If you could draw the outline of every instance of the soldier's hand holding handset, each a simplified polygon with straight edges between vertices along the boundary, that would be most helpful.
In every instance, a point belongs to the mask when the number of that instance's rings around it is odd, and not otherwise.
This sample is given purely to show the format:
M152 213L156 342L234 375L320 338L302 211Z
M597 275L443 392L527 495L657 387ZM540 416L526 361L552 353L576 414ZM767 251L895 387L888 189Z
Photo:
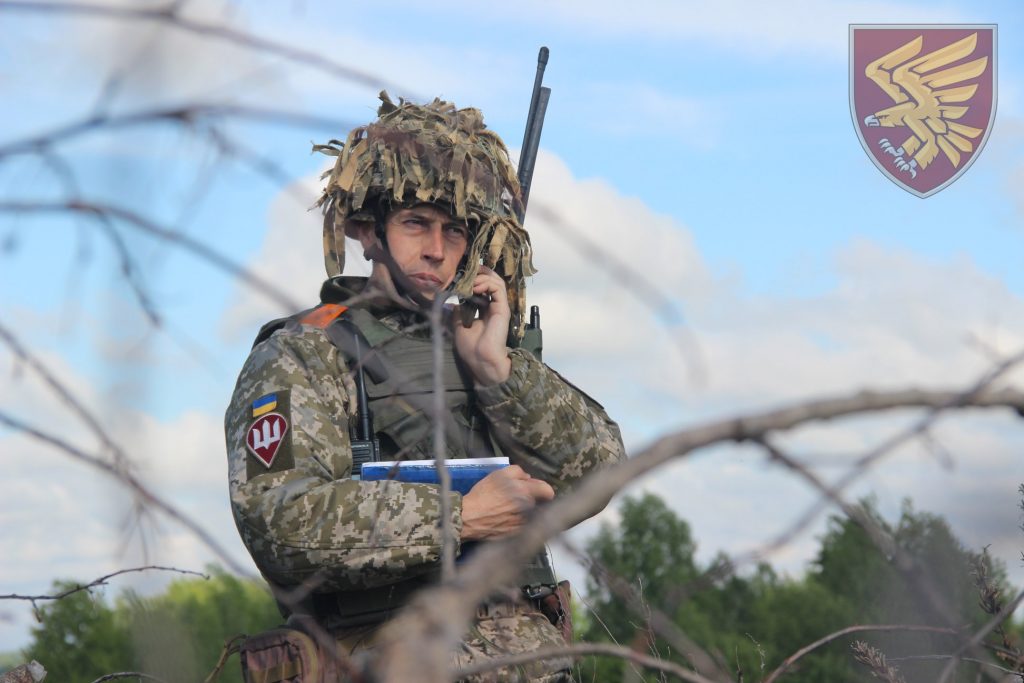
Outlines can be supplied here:
M477 385L490 386L507 380L511 370L511 362L506 345L511 315L505 281L491 269L481 265L472 287L473 293L490 299L489 305L480 309L480 317L472 321L470 325L454 324L455 347L460 358L465 364Z

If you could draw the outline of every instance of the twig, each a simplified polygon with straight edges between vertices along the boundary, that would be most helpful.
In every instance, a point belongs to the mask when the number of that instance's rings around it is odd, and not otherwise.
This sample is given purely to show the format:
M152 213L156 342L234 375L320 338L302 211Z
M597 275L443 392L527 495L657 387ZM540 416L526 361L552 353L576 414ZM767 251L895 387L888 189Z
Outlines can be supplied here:
M957 631L953 629L921 625L897 624L899 625L863 625L851 626L829 634L795 652L784 660L762 683L773 683L798 661L815 650L837 639L852 633L867 632L902 631L939 633L956 635Z
M85 407L84 403L74 396L66 385L62 383L50 369L24 346L11 330L0 323L0 337L17 357L37 374L56 396L76 414L89 428L104 447L109 450L118 466L123 466L127 460L123 451L101 425L96 417Z
M695 672L687 670L675 663L641 653L626 647L609 644L588 643L558 648L547 648L484 660L459 669L455 674L460 678L472 676L507 666L515 666L541 660L565 657L578 657L592 655L618 657L647 668L658 670L672 675L682 680L694 683L720 683L715 679L709 679Z
M87 584L78 584L56 595L36 595L30 596L14 594L0 595L0 600L8 599L25 600L32 602L47 600L58 600L83 590L87 591L95 587L106 585L109 579L124 574L152 570L167 571L196 576L209 580L209 575L200 572L165 566L152 565L119 570L98 578Z

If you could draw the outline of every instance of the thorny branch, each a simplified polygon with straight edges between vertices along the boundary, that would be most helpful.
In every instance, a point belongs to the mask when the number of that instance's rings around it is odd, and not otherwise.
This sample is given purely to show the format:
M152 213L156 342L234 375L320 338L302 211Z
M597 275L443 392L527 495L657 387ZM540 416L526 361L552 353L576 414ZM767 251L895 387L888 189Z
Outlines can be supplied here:
M93 588L106 585L110 579L123 574L153 570L166 571L201 577L208 580L210 577L204 573L172 567L152 565L119 570L98 578L86 584L77 584L55 595L22 595L14 594L0 595L0 600L22 600L29 601L38 617L38 607L36 603L40 601L60 600L68 596L81 591L88 591Z

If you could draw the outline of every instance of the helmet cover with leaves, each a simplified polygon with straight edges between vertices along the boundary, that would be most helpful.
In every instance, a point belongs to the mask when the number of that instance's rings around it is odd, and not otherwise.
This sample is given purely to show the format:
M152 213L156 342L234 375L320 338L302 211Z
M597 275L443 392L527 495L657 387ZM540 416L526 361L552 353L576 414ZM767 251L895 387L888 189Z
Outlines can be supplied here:
M481 263L495 270L507 283L513 319L520 318L525 307L525 278L535 273L529 236L517 218L522 206L519 184L505 145L497 134L486 128L480 111L473 108L457 109L454 104L438 99L420 106L401 99L396 106L384 91L376 121L352 130L344 143L334 140L313 147L314 151L338 157L332 169L324 173L325 188L317 204L324 212L323 236L326 268L329 276L340 275L344 267L345 229L357 221L379 222L391 210L421 203L434 203L470 227L471 238L464 264L451 288L457 296L468 297Z

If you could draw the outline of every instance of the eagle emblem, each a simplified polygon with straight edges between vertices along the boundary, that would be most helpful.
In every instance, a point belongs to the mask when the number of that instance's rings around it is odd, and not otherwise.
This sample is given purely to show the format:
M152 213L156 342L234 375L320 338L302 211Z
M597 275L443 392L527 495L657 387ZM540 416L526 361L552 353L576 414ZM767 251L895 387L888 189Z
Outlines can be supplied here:
M922 198L940 191L962 175L976 159L987 139L995 114L995 26L850 26L851 110L861 144L877 166L889 178L908 191Z

